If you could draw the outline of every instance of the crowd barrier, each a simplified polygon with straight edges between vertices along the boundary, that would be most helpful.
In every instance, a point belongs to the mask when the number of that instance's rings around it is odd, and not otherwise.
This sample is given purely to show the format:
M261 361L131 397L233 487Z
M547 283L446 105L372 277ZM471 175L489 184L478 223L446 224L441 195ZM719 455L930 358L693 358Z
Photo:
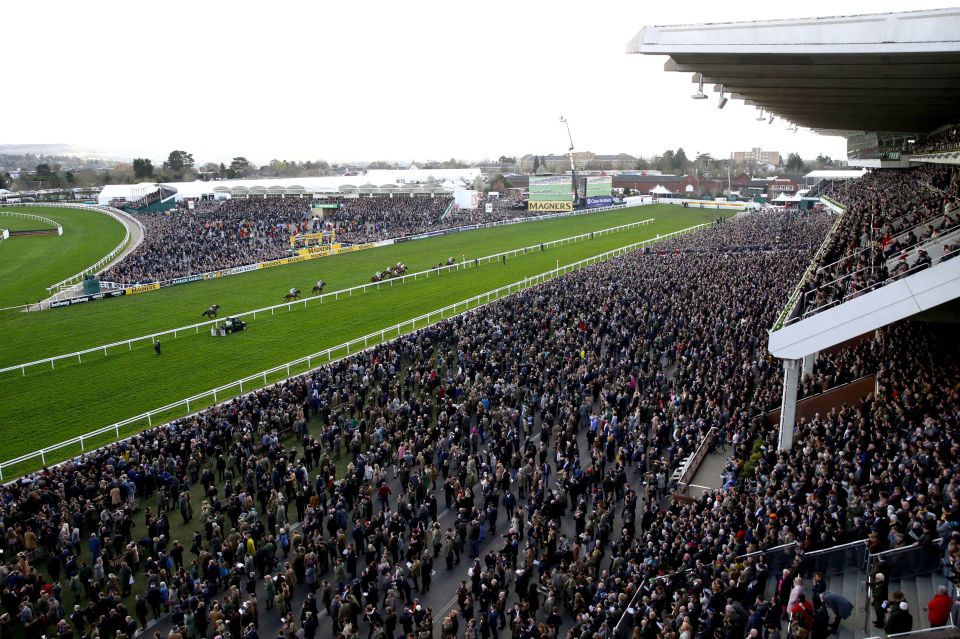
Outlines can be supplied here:
M261 388L271 383L279 383L295 375L302 374L315 368L352 355L387 341L430 326L450 317L481 307L504 297L566 274L676 236L705 228L711 224L704 223L621 247L561 266L469 298L335 346L246 377L81 435L0 463L0 480L4 480L4 472L9 477L8 469L19 467L21 474L35 469L24 466L39 461L44 467L48 464L47 455L78 447L80 455L86 451L90 440L98 441L101 447L130 437L143 430L154 426L154 417L161 417L169 422L211 405L232 400L235 396ZM68 450L65 458L73 457ZM104 435L110 438L104 442Z
M269 311L272 316L278 310L285 309L289 312L295 304L305 306L316 301L322 304L324 300L332 297L337 301L342 294L351 298L354 293L362 293L371 288L376 288L438 275L443 272L464 270L502 259L539 250L632 229L652 223L655 217L640 221L529 246L413 273L377 282L373 282L331 292L235 314L236 317L251 317L255 319L258 313L262 314ZM172 335L175 339L181 333L190 332L199 333L200 328L216 324L223 320L213 319L189 325L152 333L121 341L100 345L70 353L0 368L0 373L18 370L25 376L27 368L49 364L53 370L57 361L75 359L81 364L83 356L93 354L108 355L108 350L126 345L130 351L133 343L147 341L151 343L158 338ZM131 295L161 288L160 282L98 293L52 303L58 306L67 306L122 295ZM250 265L230 270L240 272L240 269L255 270L262 265ZM294 258L284 258L288 264L290 260L299 261Z

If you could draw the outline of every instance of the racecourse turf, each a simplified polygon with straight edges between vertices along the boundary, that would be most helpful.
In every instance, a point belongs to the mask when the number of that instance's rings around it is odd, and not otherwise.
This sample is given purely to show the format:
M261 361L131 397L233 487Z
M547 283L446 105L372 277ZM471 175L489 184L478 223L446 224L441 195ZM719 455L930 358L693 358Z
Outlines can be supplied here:
M452 256L469 259L656 217L655 224L643 228L653 232L653 236L715 219L717 211L698 211L666 205L658 205L511 225L460 233L334 256L217 279L190 283L149 292L37 313L1 312L0 320L0 368L141 336L202 321L201 312L212 304L220 304L222 316L277 304L291 287L300 288L307 295L317 279L325 279L327 292L367 283L373 273L400 261L406 262L409 273L425 270Z
M0 243L0 308L33 303L48 296L46 287L79 272L109 253L123 238L125 230L121 223L109 216L95 211L68 208L38 207L0 208L0 228L19 230L50 228L48 223L20 218L2 213L27 213L49 218L61 224L64 232L62 236L52 235L13 237ZM0 327L0 335L4 335L4 329Z
M127 351L113 351L107 356L90 356L81 363L58 363L55 370L43 368L28 369L26 375L6 373L0 380L0 396L17 398L0 408L0 436L4 442L1 459L8 459L232 381L501 286L553 268L558 260L563 264L715 218L717 212L697 212L673 208L657 211L658 222L636 229L509 259L506 265L492 264L420 281L388 286L349 298L256 317L245 332L222 338L203 332L164 340L161 357L156 356L148 342ZM377 249L323 260L337 261L342 257L363 258L366 264L350 266L367 274L373 265L398 261L385 255L388 249ZM389 248L411 247L429 255L424 258L428 265L440 261L428 248L433 240L425 240ZM464 249L477 256L495 251L485 239L476 247L464 242ZM593 221L594 230L633 220L611 221L600 214ZM540 237L532 241L513 238L512 248L550 239L541 227ZM648 219L655 210L649 207L633 213L634 219ZM124 436L148 426L145 421L119 433ZM102 309L123 309L112 300L98 304ZM162 291L118 301L132 301L166 293ZM60 314L59 309L31 316L40 318ZM61 459L80 450L72 447L56 457ZM467 239L475 233L465 233L447 237ZM290 271L299 264L265 271ZM199 284L168 289L186 291ZM184 413L180 411L163 416L170 419ZM242 280L248 275L227 279ZM285 377L285 372L270 379ZM568 230L558 236L573 234Z

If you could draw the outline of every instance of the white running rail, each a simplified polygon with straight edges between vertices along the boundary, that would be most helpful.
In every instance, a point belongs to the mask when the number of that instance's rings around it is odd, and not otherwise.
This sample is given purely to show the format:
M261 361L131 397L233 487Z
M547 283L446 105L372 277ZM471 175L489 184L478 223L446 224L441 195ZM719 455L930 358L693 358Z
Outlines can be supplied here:
M37 215L31 214L13 212L0 210L0 216L5 216L16 217L26 219L33 219L42 221L51 225L57 229L59 235L63 235L63 230L61 225L52 219Z
M294 305L306 305L317 299L322 304L325 298L333 298L338 301L340 295L351 297L355 293L364 292L371 288L379 288L397 283L403 283L409 279L427 278L445 271L463 270L508 257L539 250L542 245L538 244L456 263L452 265L430 269L374 283L369 283L301 299L230 315L237 317L253 317L268 312L273 316L278 309L290 311ZM76 359L78 363L83 363L82 356L101 353L106 357L109 350L126 345L130 351L134 343L147 341L152 344L155 339L172 335L176 339L180 333L192 332L199 333L201 328L215 324L223 320L214 319L140 336L126 340L96 346L78 351L0 368L0 374L18 370L25 376L28 368L48 365L54 370L56 361ZM653 223L655 218L648 219L543 243L543 249L628 230Z
M153 418L158 416L168 420L176 419L207 406L231 399L238 394L255 390L269 384L271 377L278 374L285 375L272 381L278 383L295 375L302 374L318 366L353 355L365 349L429 326L455 315L483 306L513 293L518 292L560 276L675 236L708 227L711 223L704 223L615 249L564 265L475 296L340 344L172 403L7 461L0 462L0 481L5 470L39 460L43 467L47 465L46 455L77 445L83 453L87 451L88 440L112 435L110 441L99 445L107 445L131 436L154 425ZM172 414L184 408L185 414ZM303 370L290 372L297 367L304 367ZM24 473L36 468L24 468ZM126 434L121 436L121 428Z

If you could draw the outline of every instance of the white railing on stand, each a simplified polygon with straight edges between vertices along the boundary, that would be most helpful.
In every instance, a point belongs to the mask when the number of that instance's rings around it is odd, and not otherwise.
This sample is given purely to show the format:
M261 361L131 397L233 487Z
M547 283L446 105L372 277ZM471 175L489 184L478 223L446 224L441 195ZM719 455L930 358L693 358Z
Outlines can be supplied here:
M562 245L637 228L655 222L655 217L649 219L578 235L511 250L478 258L470 259L437 268L433 268L378 282L373 282L297 300L230 315L236 317L251 317L255 319L258 313L262 314L269 312L273 315L279 310L291 310L293 306L302 305L306 307L310 302L317 301L322 304L324 299L331 298L338 300L340 296L352 297L353 293L362 293L371 288L378 288L438 275L443 272L464 270L509 257L536 251ZM145 341L152 344L157 338L172 335L175 339L182 333L190 332L199 333L201 328L216 324L223 320L213 319L162 331L155 332L129 339L96 346L73 352L0 368L0 374L20 369L24 377L28 368L49 364L51 369L55 369L55 362L76 359L78 363L83 363L82 356L102 353L105 357L110 349L117 348L125 345L132 351L132 344Z
M237 395L259 389L269 384L271 376L281 374L286 375L273 381L278 383L291 377L291 370L305 365L304 369L294 374L302 374L316 367L344 358L403 335L422 329L454 316L483 306L509 295L543 283L551 279L630 252L669 238L701 229L712 224L704 223L608 251L537 274L385 328L229 383L61 442L56 444L0 463L0 481L6 469L38 460L43 466L47 465L46 455L71 447L79 446L81 452L86 452L86 441L113 433L114 437L108 444L130 437L144 429L154 427L154 416L162 416L167 419L177 419L209 405L227 401ZM121 437L121 428L132 427L134 432ZM185 408L185 413L171 418L171 413Z

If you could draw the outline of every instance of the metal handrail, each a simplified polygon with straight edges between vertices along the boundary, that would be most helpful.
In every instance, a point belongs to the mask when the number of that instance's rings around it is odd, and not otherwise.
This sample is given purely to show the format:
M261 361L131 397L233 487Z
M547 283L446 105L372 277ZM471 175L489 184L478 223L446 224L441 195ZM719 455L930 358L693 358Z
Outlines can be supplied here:
M785 543L768 549L755 551L735 557L738 559L743 559L752 558L776 551L781 551L798 545L796 541Z
M850 300L894 282L898 281L915 273L943 262L945 258L956 254L960 248L945 252L935 260L931 259L931 264L922 266L915 264L903 272L895 275L889 275L884 278L855 291L845 293L843 297L831 300L820 305L806 310L802 315L788 320L787 325L806 319L829 308L845 303ZM805 293L808 296L836 283L867 271L870 267L860 269ZM912 247L908 250L919 252L925 244Z
M238 313L232 316L256 318L257 313L264 313L268 311L274 314L276 310L285 308L289 311L295 305L302 304L305 308L310 301L319 300L322 305L324 298L333 297L336 301L342 293L351 297L354 291L364 292L370 288L379 288L384 285L404 282L409 279L415 280L419 277L429 277L442 271L449 271L470 268L473 263L487 263L498 260L505 256L510 257L521 253L525 254L540 248L541 244L537 244L439 267L428 269L378 282L367 283L319 295ZM133 338L96 346L73 352L0 368L0 374L20 369L24 377L27 368L49 364L54 370L56 361L75 358L82 364L82 356L101 352L106 356L108 349L126 345L132 351L132 344L141 341L153 342L156 338L171 335L176 338L179 332L186 332L192 330L198 334L201 327L213 325L223 320L213 319L171 329L150 333ZM639 221L543 243L544 248L575 242L586 238L616 233L653 223L656 217Z
M909 632L884 635L876 635L868 638L871 639L886 639L899 638L908 639L926 637L935 638L960 636L960 628L951 623L945 626L914 630Z
M770 332L780 330L785 324L798 303L804 285L807 280L814 271L815 266L825 253L831 243L834 236L846 215L847 210L845 207L837 220L828 232L821 245L804 274L802 276L790 297L781 311ZM821 199L827 199L832 202L834 202L822 196Z
M46 467L46 455L79 444L81 451L85 451L85 441L113 432L116 438L109 443L121 440L120 428L147 421L147 428L153 427L153 416L167 414L174 410L185 408L188 415L192 412L191 406L212 398L215 405L226 390L244 392L244 384L248 384L247 391L252 391L267 385L269 376L285 371L287 377L273 383L278 383L291 377L290 368L306 364L307 371L314 369L314 360L325 360L317 364L327 364L387 341L388 332L391 339L432 325L457 314L489 304L503 296L524 290L553 278L675 236L708 227L713 223L703 223L697 225L624 246L555 268L472 297L349 341L288 362L218 387L140 414L53 445L0 463L0 480L3 480L4 469L38 459Z

